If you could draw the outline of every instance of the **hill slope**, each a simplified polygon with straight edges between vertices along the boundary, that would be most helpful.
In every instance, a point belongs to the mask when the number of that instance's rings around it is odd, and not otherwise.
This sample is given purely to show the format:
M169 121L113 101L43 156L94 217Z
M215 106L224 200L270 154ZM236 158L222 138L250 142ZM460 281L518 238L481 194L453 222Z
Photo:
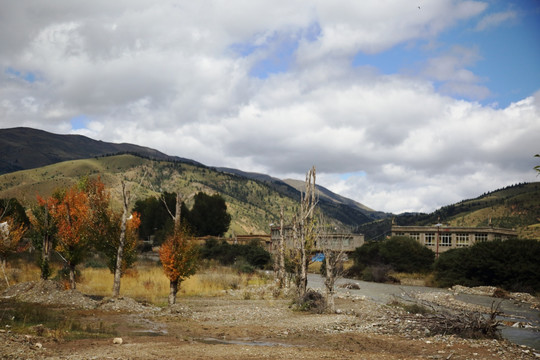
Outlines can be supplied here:
M199 164L192 160L172 157L153 149L132 144L118 144L99 141L80 135L64 135L54 134L44 131L30 128L18 127L20 128L0 129L0 175L16 171L42 167L48 165L69 160L84 159L110 154L127 153L132 153L153 159L164 160L173 160L196 164Z
M454 226L461 226L470 227L487 226L490 220L493 226L516 229L520 238L540 239L540 182L513 185L487 193L473 199L464 200L458 203L443 207L429 214L402 214L395 217L395 222L399 225L430 225L438 222L447 223ZM391 223L390 218L359 226L358 231L365 233L367 239L379 240L390 233Z
M161 191L174 192L179 191L185 195L203 191L209 194L220 193L227 202L228 210L232 217L231 232L238 234L260 234L269 232L269 224L277 222L280 208L283 204L287 217L291 214L297 206L300 196L297 190L280 181L267 182L227 173L220 172L204 166L177 162L152 160L128 154L69 161L32 169L0 175L0 198L18 198L26 207L36 202L36 195L49 196L58 188L67 187L77 182L81 176L99 176L110 190L115 203L120 204L120 182L125 179L130 187L135 200L158 195ZM364 215L345 207L339 207L321 203L322 210L332 221L350 226L356 226L371 220Z
M208 173L216 171L247 180L257 181L283 196L295 199L299 199L298 187L293 187L280 180L264 174L252 173L234 169L224 168L211 169L193 160L169 156L153 149L131 144L117 144L94 140L84 136L76 135L58 135L39 130L20 127L22 128L0 129L0 174L6 174L21 170L36 169L49 165L71 160L79 160L115 154L132 154L149 159L168 161L188 164L207 169ZM320 205L327 216L349 226L355 226L389 215L371 210L363 205L330 192L326 189L319 187L319 192L330 195L321 195ZM211 187L211 176L206 183ZM53 186L45 184L46 180L41 180L44 186ZM105 169L99 172L106 172L109 170Z

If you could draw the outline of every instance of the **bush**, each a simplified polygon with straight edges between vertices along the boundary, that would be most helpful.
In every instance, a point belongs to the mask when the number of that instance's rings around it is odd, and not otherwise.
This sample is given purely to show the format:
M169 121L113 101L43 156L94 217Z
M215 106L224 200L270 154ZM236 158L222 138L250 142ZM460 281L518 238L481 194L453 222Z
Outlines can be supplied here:
M449 250L441 254L435 264L435 280L438 286L448 287L458 284L466 286L496 286L508 291L521 291L533 293L540 291L540 261L540 242L533 240L509 240L505 241L495 241L479 243L467 248Z
M377 265L375 266L371 266L364 269L362 273L362 280L366 281L382 283L388 282L392 282L395 280L387 274L393 269L388 265Z
M297 309L301 311L306 311L320 314L325 312L327 308L326 298L320 293L312 289L308 289L304 295L304 296L297 300Z
M269 253L260 245L258 241L251 241L248 245L232 244L232 245L223 240L221 242L214 238L209 238L201 249L201 257L204 259L212 260L217 260L221 265L228 266L232 265L242 257L251 267L261 269L267 266L270 262L271 257Z
M369 277L370 270L366 271L366 267L375 268L383 266L391 267L394 271L412 273L430 271L434 261L435 255L432 251L419 243L415 240L408 237L396 236L381 242L369 242L358 248L352 253L353 265L347 274L351 276ZM380 278L381 274L376 274L376 277ZM376 271L380 272L381 268Z

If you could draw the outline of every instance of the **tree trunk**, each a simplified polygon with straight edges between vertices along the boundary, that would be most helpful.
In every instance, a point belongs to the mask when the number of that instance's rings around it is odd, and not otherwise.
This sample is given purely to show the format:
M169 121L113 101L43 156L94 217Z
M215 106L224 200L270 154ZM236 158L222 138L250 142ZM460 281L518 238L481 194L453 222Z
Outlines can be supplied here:
M69 264L69 273L70 289L74 290L76 289L75 272L75 265Z
M178 291L178 287L179 283L178 280L170 280L170 290L168 298L168 305L171 306L175 304L176 302L176 296Z
M281 206L280 213L280 236L278 244L277 255L276 253L277 259L277 268L278 268L277 272L278 288L280 289L284 288L285 284L285 261L284 230L284 213L283 206Z
M49 233L49 211L47 204L45 207L45 226L46 232L43 238L42 246L41 269L41 280L47 280L50 275L50 268L49 264L50 258L50 253L52 249L52 244L51 237Z
M49 234L45 234L43 240L42 248L41 275L41 279L43 280L47 280L50 274L50 266L49 266L51 246L51 242Z
M3 257L0 261L1 266L5 281L6 281L7 287L11 287L10 286L5 269L6 260Z
M125 184L122 180L123 209L123 212L121 222L121 229L119 243L117 251L116 263L114 277L113 288L113 292L112 297L119 297L120 290L122 271L123 253L124 251L126 232L127 217L129 202L129 192L126 192Z
M181 212L182 200L180 192L177 193L176 202L176 207L174 219L174 234L176 235L180 233L181 227Z
M335 254L331 251L325 251L325 257L326 273L325 280L326 298L328 309L331 313L335 311L334 295L335 273Z

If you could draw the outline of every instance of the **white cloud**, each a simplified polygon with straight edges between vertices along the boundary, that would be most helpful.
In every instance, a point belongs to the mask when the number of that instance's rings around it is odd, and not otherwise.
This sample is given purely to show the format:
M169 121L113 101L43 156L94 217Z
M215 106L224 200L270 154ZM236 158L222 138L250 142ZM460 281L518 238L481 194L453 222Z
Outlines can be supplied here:
M30 126L61 133L77 132L103 141L130 142L216 166L226 166L278 176L303 178L303 172L316 164L323 185L381 211L425 211L514 182L534 179L532 154L539 152L534 134L540 133L539 94L500 110L464 100L455 100L454 95L476 100L490 94L482 79L471 70L481 56L476 48L457 46L425 63L425 68L412 75L383 75L372 67L351 67L351 57L360 52L373 54L407 42L436 41L437 35L464 20L483 14L487 5L482 2L445 0L418 4L401 1L315 1L308 5L302 1L159 1L100 1L78 4L68 1L30 3L26 1L3 2L0 13L10 13L0 24L0 120L3 127ZM283 50L281 41L292 47L288 67L263 79L250 76L253 66ZM71 119L81 116L87 118L86 129L72 130ZM7 68L35 75L35 82L6 72ZM340 173L353 173L342 180Z
M475 29L478 31L484 31L488 29L496 27L505 22L517 19L517 12L510 10L510 11L494 13L484 16L478 23Z

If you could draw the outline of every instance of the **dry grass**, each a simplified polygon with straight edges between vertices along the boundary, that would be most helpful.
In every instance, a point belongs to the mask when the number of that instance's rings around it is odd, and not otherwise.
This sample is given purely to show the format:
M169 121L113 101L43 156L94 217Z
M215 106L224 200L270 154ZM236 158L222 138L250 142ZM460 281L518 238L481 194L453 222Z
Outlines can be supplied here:
M220 296L224 294L224 290L244 288L249 285L262 285L269 281L265 276L256 274L241 274L231 268L214 265L200 270L195 275L182 282L178 296ZM142 261L122 277L120 294L134 299L159 305L166 304L170 285L169 280L164 274L161 266L154 262ZM83 293L89 295L108 297L112 295L113 276L107 268L79 268L81 275L77 283L77 289ZM10 284L40 280L40 269L36 264L20 259L7 262L6 271ZM6 285L0 270L0 290L5 289ZM55 265L53 272L53 277L57 274L59 267Z
M182 282L178 296L220 296L224 294L224 290L233 289L240 289L250 285L258 285L266 283L267 279L255 274L240 274L228 267L214 267L200 270L198 273ZM162 269L158 264L153 265L146 264L137 266L122 277L120 294L140 301L144 301L159 305L166 304L169 291L169 280L164 274ZM102 296L110 296L112 291L113 275L106 269L87 268L82 270L82 278L81 283L77 285L79 290L86 294Z
M35 281L40 279L40 270L38 266L20 259L16 259L7 262L5 270L10 285L22 282ZM4 289L6 286L4 275L0 270L0 289Z
M430 273L405 273L391 272L389 275L394 278L399 280L401 284L405 285L422 286L431 286L433 282L433 275Z

